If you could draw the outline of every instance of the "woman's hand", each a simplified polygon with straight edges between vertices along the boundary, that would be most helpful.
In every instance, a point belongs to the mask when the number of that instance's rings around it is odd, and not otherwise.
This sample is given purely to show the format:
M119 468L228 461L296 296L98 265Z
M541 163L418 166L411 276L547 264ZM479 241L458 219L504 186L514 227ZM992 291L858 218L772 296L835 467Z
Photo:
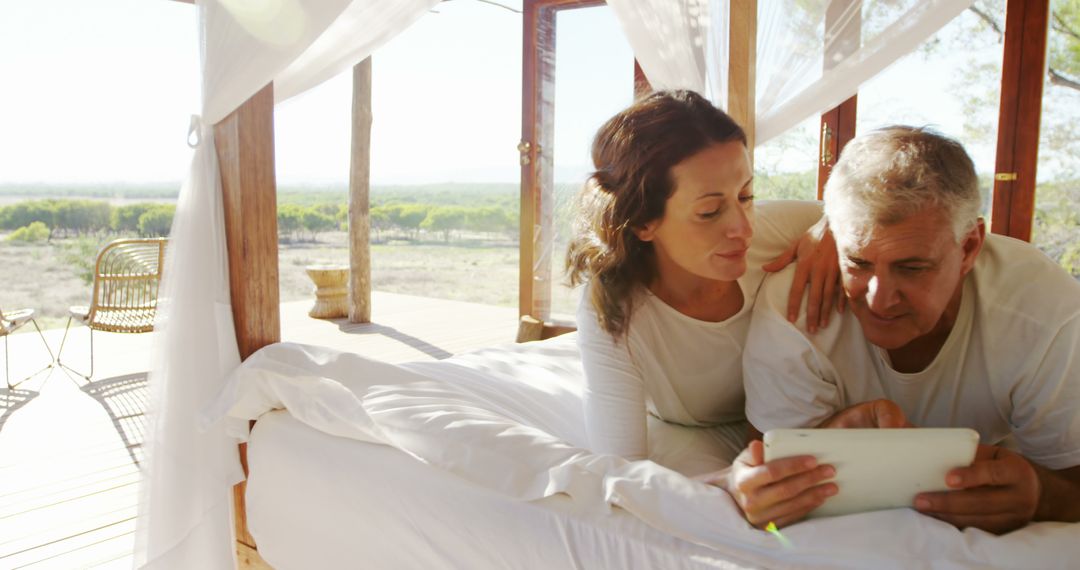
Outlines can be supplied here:
M752 441L736 459L730 469L718 473L724 476L708 482L722 487L731 495L751 524L763 529L771 522L780 527L797 522L839 490L835 483L822 483L835 476L835 469L830 465L819 465L813 456L796 456L764 462L764 447L762 441Z
M826 218L822 216L798 241L794 243L780 256L762 267L767 272L779 271L796 260L796 269L789 295L788 310L788 320L794 323L797 319L804 290L809 283L810 289L807 301L807 328L810 333L814 333L820 328L827 326L834 303L839 313L843 311L847 300L839 280L840 274L836 244Z

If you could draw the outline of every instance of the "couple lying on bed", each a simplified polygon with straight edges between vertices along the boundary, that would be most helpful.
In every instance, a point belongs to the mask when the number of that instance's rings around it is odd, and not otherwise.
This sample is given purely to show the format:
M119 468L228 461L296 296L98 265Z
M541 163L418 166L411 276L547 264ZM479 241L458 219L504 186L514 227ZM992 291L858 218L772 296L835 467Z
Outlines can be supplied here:
M586 379L586 425L592 450L638 460L649 457L646 414L688 426L744 425L748 443L729 469L699 477L728 491L753 525L794 523L837 492L833 467L803 456L764 462L759 432L781 427L969 427L979 432L981 441L974 464L948 473L949 492L918 494L913 508L959 527L976 527L1000 534L1037 520L1080 521L1080 284L1027 243L986 234L974 165L959 143L920 128L892 127L861 135L846 147L827 184L823 214L817 203L783 202L755 204L745 134L731 118L694 92L655 93L616 115L598 131L591 151L596 171L581 196L579 222L566 259L572 283L587 283L577 318ZM769 269L775 271L789 261L799 235L799 264L767 277L762 264L784 253ZM841 284L839 315L831 319L838 264ZM799 310L809 280L810 296Z

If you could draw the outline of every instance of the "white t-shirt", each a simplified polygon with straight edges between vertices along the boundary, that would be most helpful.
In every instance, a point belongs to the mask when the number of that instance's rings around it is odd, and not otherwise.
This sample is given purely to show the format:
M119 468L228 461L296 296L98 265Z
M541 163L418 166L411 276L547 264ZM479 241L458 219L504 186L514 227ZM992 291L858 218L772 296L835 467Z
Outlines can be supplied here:
M578 339L586 377L585 403L586 425L590 446L594 452L615 454L634 460L648 457L646 413L650 413L666 421L689 426L709 426L745 419L741 356L749 325L752 305L764 275L761 266L776 257L821 217L821 205L817 202L779 201L757 203L754 233L747 259L748 270L738 281L744 300L743 309L723 322L707 322L688 317L668 305L643 287L636 296L626 338L617 341L600 327L586 291L577 311Z
M794 326L783 317L792 273L785 270L766 280L756 305L744 359L748 419L759 430L817 425L839 410L871 399L886 398L895 401L913 424L925 427L968 427L979 432L983 443L996 445L1011 434L1024 457L1054 470L1080 465L1080 284L1031 244L1005 237L989 234L970 274L965 278L957 321L936 358L920 373L899 373L892 368L886 351L866 341L856 317L849 311L813 336L805 332L805 313Z

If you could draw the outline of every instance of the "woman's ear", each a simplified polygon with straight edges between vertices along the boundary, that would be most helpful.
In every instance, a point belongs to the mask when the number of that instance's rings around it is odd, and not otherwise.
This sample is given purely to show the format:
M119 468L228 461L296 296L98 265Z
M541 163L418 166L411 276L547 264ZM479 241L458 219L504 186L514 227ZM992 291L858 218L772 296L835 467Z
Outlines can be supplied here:
M656 229L659 224L659 220L655 220L647 223L643 226L632 229L635 235L641 242L649 242L653 240L655 236Z

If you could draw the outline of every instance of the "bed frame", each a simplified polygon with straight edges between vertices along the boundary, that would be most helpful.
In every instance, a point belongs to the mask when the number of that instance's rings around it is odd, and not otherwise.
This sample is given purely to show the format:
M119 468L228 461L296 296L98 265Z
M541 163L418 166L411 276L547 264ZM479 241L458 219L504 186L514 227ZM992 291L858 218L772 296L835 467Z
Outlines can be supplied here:
M232 309L240 355L243 360L263 346L280 341L272 85L268 85L214 127L222 178ZM991 231L1029 240L1034 209L1034 192L1049 4L1049 0L1008 0L997 160ZM530 321L524 339L545 338L566 329L566 325L547 325L551 275L534 272L534 267L550 267L536 262L550 229L543 226L542 207L546 197L541 191L545 157L549 164L552 156L540 150L552 148L550 122L541 120L553 100L551 81L553 58L542 58L543 52L554 48L555 15L559 10L603 4L603 0L525 0L524 30L522 178L520 313ZM747 128L748 136L753 140L755 61L757 0L731 2L729 101L729 113ZM845 142L854 134L854 99L823 115L822 166L829 168ZM240 568L271 568L259 555L247 527L244 496L244 482L234 488L235 516L238 557ZM634 74L637 93L649 91L639 66ZM241 460L247 474L246 445L240 445Z

